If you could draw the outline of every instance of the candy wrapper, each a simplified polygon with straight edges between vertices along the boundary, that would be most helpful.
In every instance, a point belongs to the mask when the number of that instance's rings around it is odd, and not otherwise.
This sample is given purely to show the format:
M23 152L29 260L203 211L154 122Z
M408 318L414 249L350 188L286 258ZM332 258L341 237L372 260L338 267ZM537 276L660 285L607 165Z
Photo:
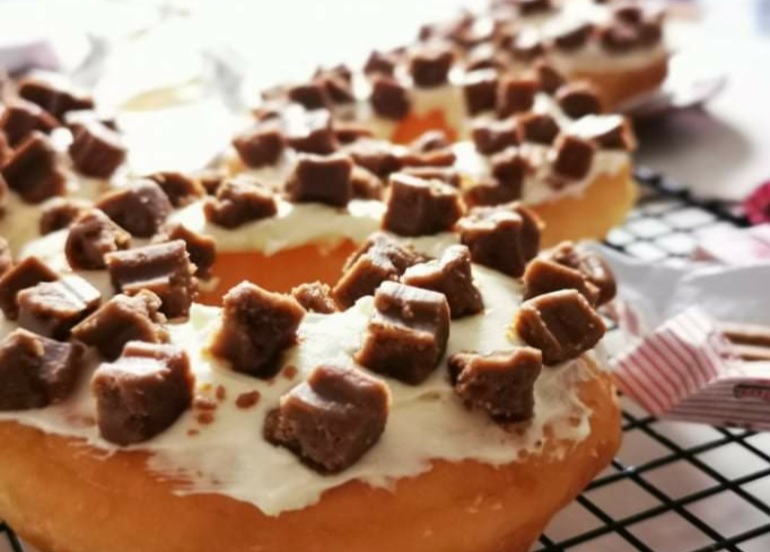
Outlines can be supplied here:
M656 416L719 425L746 427L756 430L770 430L770 361L745 361L749 357L761 358L763 352L770 352L770 344L764 345L770 335L770 301L767 285L770 280L770 262L748 266L700 265L685 267L671 267L641 263L601 247L601 253L605 256L622 283L618 310L618 321L630 347L616 353L611 361L614 377L619 388ZM726 322L740 330L725 332ZM754 335L741 333L743 328L754 328Z

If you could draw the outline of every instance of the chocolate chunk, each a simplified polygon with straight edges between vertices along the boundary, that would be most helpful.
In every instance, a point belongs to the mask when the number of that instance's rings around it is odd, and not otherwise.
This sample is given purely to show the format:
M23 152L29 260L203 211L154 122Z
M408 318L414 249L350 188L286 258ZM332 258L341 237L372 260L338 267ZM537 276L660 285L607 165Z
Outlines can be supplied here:
M593 306L599 298L599 289L585 279L579 270L566 266L545 258L536 258L527 265L523 278L525 289L524 298L528 299L556 291L568 289L574 289L583 295Z
M507 117L515 113L530 111L534 105L535 96L539 88L539 82L537 79L528 77L510 77L501 81L498 88L496 110L497 108L497 115L501 118Z
M461 177L459 172L455 169L451 167L435 167L428 166L424 167L405 167L398 172L422 179L429 180L438 180L458 190L461 186Z
M8 241L4 238L0 236L0 277L9 271L13 265L13 259L12 255Z
M220 186L227 177L227 172L221 169L204 169L196 172L195 177L200 183L207 195L215 196Z
M542 355L539 350L528 347L518 347L511 351L486 353L459 353L451 356L448 361L449 371L457 394L469 408L485 411L493 420L506 423L519 422L531 419L534 414L534 384L542 370Z
M130 295L135 295L143 289L147 289L158 295L162 301L161 311L170 318L186 316L190 306L197 293L197 281L193 276L195 268L190 261L185 242L180 239L169 242L149 245L119 252L111 253L106 256L107 267L115 290Z
M156 234L173 209L170 201L158 184L150 180L142 179L133 183L128 187L111 192L105 195L96 203L96 207L100 209L120 226L134 236L148 238Z
M464 191L463 198L467 206L471 207L484 206L492 206L504 204L520 199L521 195L521 190L515 188L503 186L500 182L495 179L476 181L472 186Z
M539 81L541 90L551 95L555 94L559 88L566 83L565 77L560 73L550 64L544 60L538 60L535 64L534 68Z
M0 309L8 320L16 320L19 314L19 309L17 298L19 292L43 282L53 282L59 278L58 274L52 270L37 257L31 256L24 259L8 270L0 278Z
M520 130L524 141L547 145L551 145L560 131L560 128L554 117L548 114L530 112L516 116L516 125Z
M386 178L392 173L397 171L402 168L402 163L401 158L395 146L388 141L364 138L353 143L345 148L346 153L350 155L356 165L363 167L380 178Z
M445 149L451 146L451 143L445 132L438 130L430 130L423 133L409 144L409 148L415 152L426 153Z
M322 155L330 154L337 150L338 144L332 126L331 113L327 110L316 110L305 114L302 120L289 126L286 134L289 145L297 151Z
M638 28L638 39L641 46L650 47L654 46L661 42L663 37L663 29L661 21L643 21Z
M366 62L363 69L364 73L370 76L375 75L393 76L398 60L396 56L391 53L379 51L376 50L371 53Z
M473 48L467 55L465 61L465 70L470 72L482 70L499 70L505 68L506 62L503 53L498 50L492 43L485 43Z
M598 91L594 86L586 81L579 81L566 84L557 91L556 100L565 114L574 119L578 119L584 116L594 114L601 113L603 110Z
M411 53L410 60L409 70L415 85L421 88L433 88L447 84L449 72L454 62L455 58L454 52L448 47L441 45L432 44L419 47Z
M515 60L524 63L531 63L539 57L543 55L544 51L544 47L538 31L528 28L518 33L513 41L511 48L511 54Z
M200 182L196 179L178 172L156 172L144 178L154 182L163 190L173 207L177 208L186 206L204 196L206 192Z
M18 91L19 96L39 106L59 120L63 120L63 116L69 111L90 110L94 109L95 105L92 97L57 78L41 78L32 77L21 80Z
M353 198L366 200L369 199L381 200L383 193L383 184L379 177L362 167L355 165L351 173L351 182Z
M322 87L328 100L335 106L342 106L351 104L355 102L355 97L350 79L346 79L340 76L328 74L315 77L315 81Z
M332 293L337 304L344 308L350 308L358 299L367 295L372 295L382 282L398 280L407 268L421 262L427 260L407 246L402 245L394 239L383 233L377 233L370 237L364 245L347 260L342 276L335 286Z
M557 138L555 145L555 155L552 161L552 168L557 175L570 179L580 180L587 176L591 168L596 147L593 143L573 135L563 134Z
M603 48L609 52L615 54L622 54L627 53L637 47L640 41L639 30L631 26L620 23L616 23L601 28L598 32L599 41Z
M0 411L27 410L41 408L60 402L68 397L73 391L81 370L83 347L72 343L63 343L40 336L23 329L16 329L5 337L0 343Z
M34 286L23 289L17 295L17 303L19 311L18 322L21 327L43 336L59 340L66 340L74 326L98 307L101 301L101 293L80 276L70 275L51 282L42 282Z
M636 141L629 121L621 115L589 115L578 120L569 127L569 133L591 141L602 149L614 149L626 151L632 151L636 146Z
M581 48L586 45L592 34L593 26L591 23L583 21L570 21L569 23L560 25L558 28L552 29L551 36L554 46L558 49L565 52L572 52Z
M610 268L602 257L592 252L578 250L572 242L562 242L556 247L545 253L545 258L570 268L578 270L587 281L599 290L598 305L602 305L610 301L615 297L617 289L615 278Z
M128 152L123 144L119 134L98 122L93 122L88 124L80 125L74 133L73 141L69 147L69 154L76 170L83 175L95 178L109 179L125 160Z
M292 101L300 104L308 110L325 109L329 108L331 104L330 99L326 94L326 90L322 84L315 82L311 82L293 86L288 89L288 96Z
M516 0L516 5L520 14L524 17L544 14L553 10L554 8L552 0Z
M520 197L525 177L533 170L531 163L516 147L511 147L491 157L490 161L492 175L501 186L511 190Z
M425 152L419 152L412 150L408 150L399 154L399 159L402 166L407 167L451 167L456 161L457 156L450 148Z
M606 332L602 320L585 297L575 290L563 290L536 297L523 302L514 323L515 330L527 344L542 351L544 364L552 366L570 359L576 358L596 345Z
M406 88L390 77L379 76L374 78L372 85L372 92L370 98L370 103L375 114L383 118L389 119L400 120L406 117L411 108L411 103Z
M465 49L475 48L481 45L491 42L494 37L495 27L494 22L491 18L485 17L474 17L473 14L468 14L469 18L458 27L453 34L454 40Z
M64 195L66 188L66 177L60 168L57 153L49 138L35 131L23 142L19 146L0 171L10 189L16 191L27 203L39 203L51 197Z
M484 307L480 293L474 284L471 269L470 253L467 247L460 245L455 245L447 248L439 260L413 266L407 269L401 280L404 284L445 294L450 309L451 317L455 319L475 314L482 311Z
M64 123L71 131L73 135L81 128L95 123L104 126L113 131L118 132L119 130L115 116L95 110L78 110L69 112L64 116Z
M382 283L375 294L375 312L369 323L364 343L356 355L356 361L374 372L383 374L409 384L416 385L424 381L434 370L444 354L449 334L449 307L444 294L387 281Z
M120 356L125 345L131 341L141 341L151 343L167 343L169 338L168 333L164 327L167 318L160 312L161 300L158 296L148 290L141 290L135 296L116 295L72 329L72 336L85 344L96 348L103 357L109 360L115 360Z
M641 23L644 16L644 12L641 6L635 2L621 2L611 8L613 17L619 21L631 25L637 25Z
M413 236L430 235L450 230L463 213L458 191L438 180L426 180L401 173L394 173L389 180L390 184L386 211L382 224L384 229L403 236Z
M540 243L540 222L534 213L516 202L498 207L478 207L471 210L468 216L460 220L457 225L462 244L468 246L472 261L499 271L515 278L523 275L526 264L537 255Z
M236 135L232 143L243 163L252 168L258 168L275 164L280 159L285 147L285 137L280 124L274 121L266 121L258 124Z
M472 116L494 110L496 105L499 80L497 72L493 70L477 70L466 74L462 85L467 111Z
M65 252L69 265L75 270L98 270L106 268L105 255L117 251L129 249L131 240L131 236L116 224L99 209L91 209L77 217L70 227L69 232L65 245Z
M161 233L156 236L153 240L156 244L168 241L180 240L184 241L191 261L196 267L195 276L206 279L211 277L211 270L216 260L216 242L213 237L196 232L179 223L174 222L164 226Z
M338 207L345 207L352 198L352 190L351 175L353 163L350 157L340 154L326 156L308 155L301 156L286 184L286 192L289 200L296 203L316 202Z
M313 74L313 78L317 78L327 76L332 76L340 79L348 83L352 83L353 79L353 72L346 64L340 63L330 67L319 66Z
M277 214L277 204L274 194L251 179L242 176L228 179L218 187L216 198L207 198L204 208L204 213L207 219L211 223L225 228L232 229L247 223L271 217Z
M371 129L362 124L354 122L335 121L333 125L335 135L338 142L344 145L351 144L361 139L373 138L374 134Z
M283 350L295 344L298 327L306 312L292 296L269 292L249 282L243 282L227 292L223 299L222 324L215 336L210 349L212 354L229 362L232 370L265 379L274 375L280 366L278 361Z
M43 205L39 225L39 230L41 235L45 235L68 227L80 216L88 210L89 203L85 200L81 200L65 197L55 197Z
M325 365L315 369L306 381L293 389L281 398L280 407L269 414L265 421L264 435L266 439L274 444L284 446L299 456L301 460L322 473L328 474L341 472L354 464L377 443L384 430L389 412L390 392L384 383L354 368Z
M477 121L473 123L471 134L476 150L483 155L490 155L501 151L511 146L519 145L520 141L520 134L516 122L513 118L496 121Z
M90 385L96 401L98 427L102 438L110 442L123 446L145 442L170 428L183 413L191 407L195 380L187 353L182 348L172 345L129 342L125 347L121 356L114 363L103 363L97 368Z
M303 284L290 290L292 295L306 311L326 314L330 314L338 310L336 305L331 295L331 288L327 285L317 281L316 282Z
M21 99L12 99L6 104L0 117L0 128L5 134L11 147L16 147L30 136L35 130L47 134L59 126L59 122L48 113L42 110L39 106Z

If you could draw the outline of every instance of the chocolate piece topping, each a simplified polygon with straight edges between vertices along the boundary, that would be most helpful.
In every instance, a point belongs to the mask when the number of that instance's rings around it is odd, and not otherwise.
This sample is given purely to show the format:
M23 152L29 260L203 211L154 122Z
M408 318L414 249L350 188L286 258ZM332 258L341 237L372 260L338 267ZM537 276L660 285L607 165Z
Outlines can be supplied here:
M265 423L264 433L267 440L275 444L284 446L299 456L301 460L323 473L338 473L353 465L378 441L384 430L389 412L390 394L385 384L357 369L326 365L315 369L306 381L293 389L281 398L280 407L269 414Z
M540 351L529 347L517 347L513 351L493 352L488 354L468 353L460 353L450 356L448 363L455 391L468 407L482 410L495 420L508 423L524 421L532 418L534 414L534 385L542 369L542 356Z
M374 111L378 116L389 119L401 120L409 113L411 107L410 102L406 88L393 79L388 77L379 76L375 78L372 84L372 93L370 99L371 104Z
M617 149L631 152L637 146L629 121L621 115L589 115L573 123L569 128L569 133L591 141L601 149Z
M228 291L223 300L222 324L215 336L210 348L212 354L229 362L233 370L265 379L274 375L280 366L278 361L282 351L295 343L297 329L306 312L292 296L269 292L249 282L243 282Z
M347 260L342 276L333 289L333 297L342 308L349 308L360 298L367 295L372 295L382 282L398 280L407 268L426 259L407 246L402 245L394 239L383 233L377 233L370 237L364 245Z
M615 278L611 270L604 259L597 254L591 252L578 250L572 242L562 242L556 247L545 253L545 258L570 268L578 270L588 282L599 290L598 305L602 305L610 301L615 297L617 289Z
M195 275L200 278L209 278L211 275L211 270L216 260L216 242L213 237L199 233L189 229L180 223L175 222L165 225L162 232L152 240L156 243L160 243L168 241L183 240L191 261L196 267Z
M424 381L434 370L444 354L449 334L449 306L443 294L393 282L387 281L381 284L375 295L375 313L370 321L363 345L356 355L356 361L373 371L384 374L406 383L416 385Z
M621 54L627 53L635 48L639 43L639 29L622 23L615 23L601 28L598 32L599 39L602 47L610 53Z
M513 58L519 62L528 63L532 62L544 53L544 47L539 34L535 29L525 29L517 34L512 44L511 51Z
M555 146L555 154L552 163L553 170L558 175L570 179L580 180L586 177L590 171L596 149L596 146L592 143L579 137L567 134L562 134L557 138Z
M351 78L346 79L338 75L326 74L315 77L315 81L322 86L326 96L333 105L341 106L354 103L355 97L353 92Z
M463 90L466 106L469 114L472 116L489 111L493 111L496 105L499 80L497 72L493 70L478 70L467 73L464 77Z
M350 155L356 165L363 167L380 178L385 178L402 167L402 156L399 155L394 145L389 142L381 140L365 138L357 141L344 149Z
M323 85L317 82L311 82L293 86L288 89L288 97L293 101L300 104L308 110L324 109L329 108L331 103L329 98Z
M574 289L583 295L592 305L596 303L599 296L598 288L586 280L579 270L560 264L545 257L533 259L527 266L523 278L525 289L524 298L528 299L553 292L568 289Z
M472 139L477 151L484 155L490 155L501 151L511 146L519 145L520 141L520 133L517 127L516 122L513 118L510 118L499 121L475 121L472 128Z
M77 171L86 176L105 179L110 178L126 158L127 152L120 137L116 132L97 122L92 122L88 124L79 125L75 131L73 141L69 147L69 154Z
M303 284L291 290L291 294L304 309L311 312L330 314L338 310L336 305L331 296L331 288L327 285L317 281L316 282Z
M535 96L539 88L539 81L532 77L510 77L502 80L498 88L497 103L497 113L500 118L507 117L515 113L530 111L534 105Z
M286 133L288 142L291 147L300 152L311 153L322 155L332 154L339 147L332 126L331 113L327 110L320 109L305 114L303 120L289 126Z
M65 245L65 253L69 264L73 269L88 270L97 270L106 268L105 255L116 251L128 249L131 239L130 235L116 224L99 209L91 209L77 217L70 227L69 232Z
M206 192L202 185L198 180L178 172L158 172L147 176L146 178L154 182L161 188L168 198L173 207L177 208L185 206L204 196Z
M69 337L70 331L76 324L96 309L101 301L101 293L84 279L74 275L70 275L51 282L42 282L34 286L21 290L17 295L17 302L19 311L18 322L20 326L41 335L59 340L65 340Z
M465 67L466 71L474 71L491 69L495 70L503 68L506 64L504 54L497 49L492 43L484 43L472 49L467 55L465 62Z
M551 64L544 60L538 60L535 64L534 68L540 83L540 88L548 94L552 95L556 93L558 89L566 83L565 77L554 68Z
M12 255L8 241L4 238L0 236L0 277L10 270L13 265L13 259Z
M370 76L375 75L393 76L398 60L396 56L391 53L378 51L376 50L372 52L367 60L363 69L365 74Z
M0 341L0 411L24 410L42 408L61 401L68 397L74 389L81 367L82 348L79 344L57 342L22 329L16 329Z
M383 192L383 184L380 178L361 166L354 166L351 175L351 182L353 197L359 199L374 199L381 200Z
M48 113L44 111L38 106L30 102L17 98L7 102L0 117L0 128L5 134L11 147L15 147L28 138L35 130L47 134L60 125L58 121Z
M544 364L551 366L579 356L584 352L594 347L604 335L605 329L602 320L585 297L575 290L563 290L536 297L523 303L514 323L515 330L526 343L542 351Z
M448 167L454 165L456 159L456 155L450 148L435 150L422 153L408 150L400 154L399 157L401 164L406 167Z
M440 45L432 44L419 47L411 54L409 70L415 85L422 88L432 88L444 85L448 82L448 76L455 59L454 52L448 47Z
M551 0L516 0L515 4L518 8L519 12L522 16L531 16L546 13L554 9L553 4Z
M167 343L169 336L163 325L167 318L160 312L161 300L158 296L148 290L141 290L135 296L116 295L72 329L72 337L90 346L95 347L104 358L113 360L119 357L126 343L133 341L141 341L151 343Z
M335 121L333 127L336 138L339 143L345 145L353 143L361 139L373 138L374 134L369 128L362 124L353 122Z
M80 200L66 197L56 197L47 202L43 207L39 224L39 228L41 235L64 229L71 225L76 219L88 210L88 202L84 200Z
M516 124L519 129L525 141L530 142L547 145L551 145L560 131L560 127L552 115L531 112L520 115L516 117Z
M138 180L129 187L114 191L105 195L96 203L96 207L100 209L115 222L124 229L136 237L148 238L156 234L173 209L170 201L158 184L150 180Z
M149 245L125 251L111 253L106 256L107 267L115 290L133 296L143 289L147 289L158 295L162 301L161 311L170 318L186 316L190 306L197 293L197 282L193 275L196 269L190 262L185 243L181 240Z
M520 196L524 180L526 176L532 169L530 162L520 151L518 148L511 147L491 157L490 161L492 175L501 186L513 191L515 195Z
M637 25L642 22L644 15L642 7L635 2L622 2L617 5L612 6L612 13L614 18L625 23L632 25Z
M315 155L304 155L300 157L292 174L286 184L286 192L289 200L296 203L315 202L337 207L345 207L352 198L352 190L351 175L353 163L348 155L336 154L323 157Z
M280 158L285 146L285 137L280 124L274 121L266 121L258 124L236 135L232 143L243 163L252 168L257 168L275 164Z
M469 248L473 262L492 268L510 276L517 277L523 275L526 264L537 255L540 243L540 222L532 212L517 202L497 207L478 207L471 210L468 216L460 220L457 225L460 233L461 242Z
M63 82L58 78L40 78L32 77L24 79L20 84L18 91L19 96L36 104L61 121L65 113L70 111L91 110L95 107L93 99L85 93L76 89L67 83Z
M59 196L65 194L66 179L64 174L59 167L57 154L49 138L42 134L34 131L15 151L2 168L1 172L10 189L16 191L27 203L39 203L54 196Z
M402 278L402 282L408 285L438 292L445 295L450 309L451 317L455 319L475 314L482 311L484 307L480 293L473 283L470 254L467 247L460 245L455 245L447 248L439 260L413 266L407 269Z
M402 173L394 173L390 178L389 194L387 200L387 209L382 222L383 228L403 236L413 236L430 235L450 230L463 213L458 191L440 181L422 179Z
M91 385L97 408L97 421L102 438L113 443L124 446L144 442L167 430L192 405L194 378L187 353L177 346L130 342L125 347L121 356L113 363L102 363L95 372Z
M17 298L19 292L43 282L53 282L59 278L58 274L52 270L37 257L31 256L22 260L3 274L0 278L0 309L8 320L16 320L19 313Z
M405 167L399 171L400 173L427 180L438 180L454 188L459 189L461 185L461 177L458 171L451 167L435 167L427 166L425 167Z
M520 199L522 190L505 186L495 179L486 180L478 181L464 192L463 197L466 205L470 207L485 206L492 206L504 204Z
M230 178L220 185L215 198L207 198L204 208L204 214L209 222L225 228L232 229L247 223L271 217L277 213L277 203L273 193L247 177Z
M574 51L584 46L588 41L591 36L593 29L593 24L583 21L573 21L554 30L552 37L554 45L559 49L563 51L570 52Z
M566 84L557 91L556 100L564 112L570 117L574 119L578 119L587 115L600 113L603 111L601 101L597 89L591 84L586 81L579 81Z

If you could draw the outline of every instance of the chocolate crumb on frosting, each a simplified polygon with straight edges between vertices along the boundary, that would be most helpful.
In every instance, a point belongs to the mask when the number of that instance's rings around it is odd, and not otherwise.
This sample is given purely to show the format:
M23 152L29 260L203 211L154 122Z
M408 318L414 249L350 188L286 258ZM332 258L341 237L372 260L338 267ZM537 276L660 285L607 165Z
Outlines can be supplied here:
M457 169L450 167L433 167L428 166L424 167L404 167L398 172L426 180L438 180L456 189L461 188L461 176Z
M386 178L392 173L402 168L402 158L398 153L397 147L387 141L368 138L364 138L351 144L345 148L345 152L350 155L355 164L366 169L380 178Z
M403 119L410 112L411 104L406 88L393 78L382 76L378 76L373 79L370 101L372 108L377 115L384 118L398 120Z
M77 270L98 270L106 268L105 255L117 251L128 249L131 243L131 236L99 209L90 209L76 218L70 226L65 244L65 254L70 267Z
M398 58L393 54L389 52L385 52L374 50L369 56L363 68L364 73L369 76L377 75L392 76L398 63Z
M480 181L465 191L464 198L468 206L485 206L498 205L515 201L521 198L524 181L528 173L532 172L532 166L528 158L524 156L518 148L510 147L490 158L492 176L491 180Z
M330 314L338 310L337 306L332 296L332 287L317 281L312 283L306 283L296 287L291 290L291 294L306 311L326 314Z
M36 131L48 134L60 125L58 121L48 113L35 104L19 98L15 98L6 102L0 117L0 128L5 134L11 147L16 147Z
M247 223L271 217L277 214L277 205L274 193L249 177L240 176L225 180L219 187L214 198L209 197L204 204L204 214L209 222L227 229L232 229Z
M151 174L145 177L146 179L154 182L161 188L168 198L171 204L175 208L184 207L205 196L206 191L200 181L197 179L179 172L165 171Z
M93 98L86 93L63 81L59 75L48 78L34 76L23 79L19 84L18 93L20 97L36 104L62 122L65 114L71 111L92 110L95 106Z
M326 109L331 106L331 101L324 86L318 82L307 82L289 87L287 94L290 100L301 105L307 110Z
M580 180L586 177L590 172L596 150L596 146L592 142L570 134L561 134L556 141L551 162L552 169L557 177L562 177L573 180Z
M183 349L172 345L129 342L125 347L121 356L114 363L103 363L97 368L91 383L91 389L96 401L98 428L103 439L122 446L145 442L166 430L192 405L194 379L188 355Z
M95 347L104 358L113 360L119 357L125 345L130 341L141 341L151 343L167 343L170 337L164 326L166 318L160 311L161 299L150 291L142 290L133 296L119 294L113 297L72 329L72 336L86 345Z
M604 323L586 298L576 290L563 290L542 295L526 301L522 304L514 322L514 328L521 338L529 345L542 351L544 364L551 366L576 358L596 345L605 333Z
M383 228L402 236L412 236L431 235L450 230L462 214L463 209L458 191L438 180L426 180L401 173L394 173L390 178L389 193L386 202L387 208L382 222Z
M158 295L162 301L161 311L170 318L187 316L191 304L197 294L197 281L193 276L196 268L190 261L185 242L181 240L149 245L125 251L111 253L106 256L107 267L115 290L133 296L145 288Z
M514 118L507 118L499 121L477 121L473 123L471 137L477 151L484 155L490 155L501 151L510 146L519 145L521 140L520 132Z
M384 431L389 412L390 392L384 383L354 368L324 365L313 370L307 381L294 388L281 398L280 406L269 414L265 420L264 435L269 442L286 447L297 455L301 460L320 472L326 474L338 473L353 465L370 449L376 444Z
M488 69L472 71L466 74L462 85L465 102L468 112L472 116L486 112L490 112L494 110L497 102L497 91L499 84L499 77L497 71Z
M500 83L498 89L496 107L498 117L502 118L517 113L530 111L534 105L535 96L539 88L539 82L535 77L518 76L504 78Z
M275 164L280 158L285 148L286 138L279 122L270 120L259 123L233 137L232 143L243 163L252 168L258 168Z
M609 302L615 297L617 290L617 284L611 269L600 255L589 251L580 250L571 242L564 242L545 252L543 257L565 266L579 271L587 281L599 290L598 305L602 305Z
M290 295L269 292L249 282L242 282L228 291L223 300L222 322L210 345L210 352L215 356L229 362L231 367L235 371L266 379L273 376L280 367L279 360L281 353L296 342L297 329L306 312L301 305Z
M305 113L301 121L297 121L287 127L286 132L286 138L290 146L300 152L322 155L330 154L337 150L339 145L333 129L331 113L325 109L319 109Z
M516 35L511 46L511 53L514 60L527 64L531 63L543 55L544 51L544 46L540 34L536 29L530 28L523 30Z
M133 183L128 187L111 192L105 195L94 205L103 211L108 217L135 237L148 238L156 234L162 225L173 210L173 206L166 195L158 184L151 180L143 179Z
M76 199L67 197L55 197L45 203L42 208L41 217L39 223L39 230L41 235L45 235L68 227L79 217L89 209L89 203L85 200Z
M118 133L102 124L95 121L87 124L79 124L73 135L73 140L68 149L70 157L76 170L83 175L94 178L109 179L125 161L127 156L127 151Z
M560 127L554 117L549 114L530 112L516 116L516 125L519 130L524 141L547 145L551 145L560 131Z
M388 280L396 281L409 267L428 259L384 233L377 233L370 237L363 246L348 259L343 269L343 274L333 289L332 296L340 307L349 309L358 299L367 295L373 295L381 283Z
M539 60L534 64L534 69L539 81L541 90L551 95L555 94L560 87L566 83L565 77L549 63L545 60Z
M476 207L469 212L468 216L460 220L457 225L462 244L468 246L473 262L499 271L513 277L520 277L524 272L526 264L537 255L540 244L540 221L533 212L517 202L495 207Z
M27 203L39 203L52 197L64 195L66 188L66 178L60 167L56 151L50 139L46 136L38 132L34 132L18 146L0 171L10 189L16 191Z
M475 353L458 353L449 357L448 364L455 391L468 407L484 411L494 420L506 423L526 421L534 416L534 384L542 370L542 355L539 350L528 347L518 347L510 351L483 354Z
M43 337L23 329L16 329L0 341L0 411L26 410L41 408L60 402L65 399L73 392L81 371L83 347L75 343L64 343Z
M527 266L523 278L525 288L524 299L528 299L556 291L567 289L574 289L583 295L594 306L599 298L599 289L587 280L579 270L558 263L544 257L532 260Z
M343 106L353 104L355 100L352 84L352 74L349 79L338 74L326 73L315 76L313 81L321 85L332 106Z
M434 371L445 352L449 333L450 314L447 299L443 294L385 280L376 291L374 301L375 311L369 323L362 347L356 354L357 362L375 372L383 374L409 384L416 385L422 382Z
M409 66L409 70L415 85L421 88L434 88L447 84L449 73L455 59L454 53L450 47L442 44L435 44L434 43L418 46L410 55Z
M577 20L570 20L572 21L563 22L550 29L548 34L556 48L564 52L573 52L585 46L592 35L593 30L593 26L590 22Z
M587 115L600 114L603 110L602 103L598 91L595 86L587 81L574 81L566 84L559 88L556 94L556 100L559 105L566 115L574 119L578 119Z
M42 282L34 286L23 289L17 295L17 302L19 311L18 322L20 326L35 333L58 340L65 340L69 337L71 329L79 322L95 310L101 302L101 293L86 280L76 275L67 275L55 281L49 282Z
M286 183L286 193L289 200L296 203L316 202L336 207L345 207L351 201L353 193L351 178L353 163L349 156L342 154L336 154L324 156L306 154L299 157L293 172Z
M17 301L19 292L43 282L52 282L59 279L59 275L50 268L42 261L33 255L22 260L5 272L0 278L0 308L7 320L17 320L19 313L19 306Z
M158 243L177 240L182 240L189 254L191 262L195 265L196 269L195 276L205 279L211 277L211 271L216 260L216 241L213 237L193 231L180 223L173 222L165 225L160 233L153 238L153 242Z
M591 141L601 149L632 151L636 148L635 138L628 119L620 115L589 115L569 125L569 133Z
M484 307L480 292L474 284L471 269L470 253L467 247L462 245L453 245L446 249L439 260L415 265L407 269L400 280L405 284L445 294L450 309L451 317L455 319L479 313Z

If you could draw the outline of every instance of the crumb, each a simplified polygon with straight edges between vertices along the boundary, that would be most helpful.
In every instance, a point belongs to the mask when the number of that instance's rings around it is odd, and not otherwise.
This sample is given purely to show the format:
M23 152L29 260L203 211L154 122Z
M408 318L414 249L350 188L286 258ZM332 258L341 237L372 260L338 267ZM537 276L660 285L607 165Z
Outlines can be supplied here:
M206 397L199 396L194 399L194 408L207 411L215 410L218 406L213 400Z
M284 368L282 373L285 378L290 380L295 378L294 377L298 374L298 369L294 366L293 365L289 365Z
M225 400L226 398L226 389L224 386L220 385L216 387L216 396L217 400L221 402Z
M196 419L200 425L209 425L215 421L215 416L210 412L202 412L196 416Z
M259 401L261 397L260 393L257 391L250 392L244 393L238 396L236 400L236 406L241 409L248 409L254 407Z

